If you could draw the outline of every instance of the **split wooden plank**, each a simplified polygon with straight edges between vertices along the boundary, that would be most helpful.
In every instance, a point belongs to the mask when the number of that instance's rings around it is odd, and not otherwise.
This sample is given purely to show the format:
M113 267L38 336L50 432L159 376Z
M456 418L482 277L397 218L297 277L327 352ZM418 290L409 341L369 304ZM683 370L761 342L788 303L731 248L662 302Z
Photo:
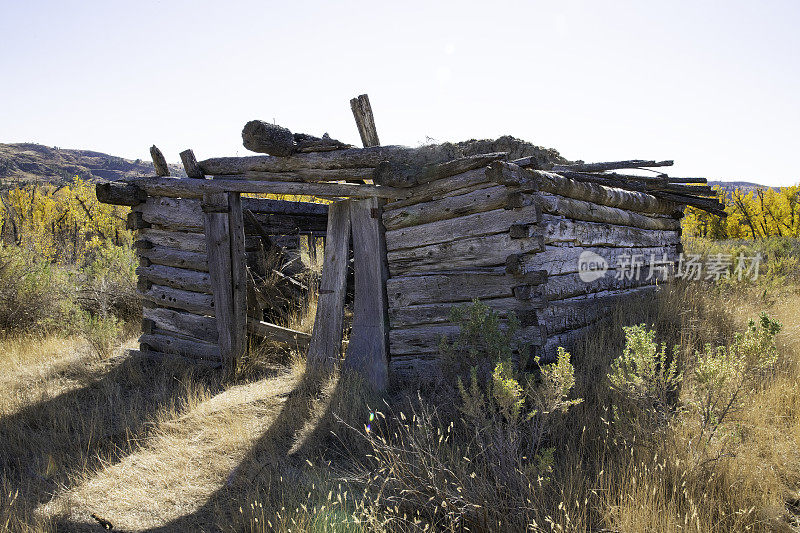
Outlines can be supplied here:
M342 345L344 301L346 289L347 269L349 258L350 228L350 201L346 200L330 204L322 273L316 315L307 357L307 365L309 369L317 369L332 370L340 354Z
M406 227L386 232L386 244L389 251L412 248L470 237L508 232L514 224L531 224L535 225L541 220L541 211L537 204L517 210L496 209L491 211L471 214L466 216Z
M137 252L140 258L145 260L142 266L160 265L167 267L174 267L180 269L186 269L194 271L208 272L208 266L206 254L197 252L187 252L179 249L160 246L153 246L148 248L140 249Z
M153 265L145 267L137 267L136 272L140 278L144 278L153 283L190 291L211 294L211 281L209 273L161 265Z
M358 130L364 147L372 147L379 146L380 144L368 95L364 94L350 100L351 109L355 118Z
M214 300L211 295L177 289L155 284L148 289L141 292L143 298L159 306L186 311L197 314L211 316L215 315L214 304Z
M393 277L387 280L387 291L391 308L430 303L457 302L469 302L477 298L481 300L495 298L513 297L513 288L521 284L540 285L546 281L547 273L543 271L530 273L524 280L505 273L501 270L487 271L475 271L453 272L437 274Z
M608 268L622 267L623 271L630 270L631 274L635 275L635 266L639 264L639 271L646 275L652 259L654 265L670 265L677 259L677 246L628 248L624 247L581 247L553 246L547 245L544 250L539 253L527 254L510 254L506 262L506 268L509 273L522 274L532 271L545 270L552 276L577 272L589 262L603 262Z
M394 200L387 204L391 209L395 209L446 197L461 195L480 189L496 186L496 183L488 180L484 168L479 168L459 174L425 183L409 189L409 198Z
M491 235L467 238L415 248L398 250L387 253L391 277L412 273L418 273L433 269L459 269L500 265L505 264L508 254L524 254L542 251L544 247L544 241L541 234L529 238L513 239L508 232Z
M279 200L260 198L244 197L242 200L242 206L243 210L249 210L255 213L263 213L285 215L294 215L317 216L327 219L328 208L328 204L293 201Z
M583 163L560 165L554 165L551 170L554 172L561 170L571 170L581 172L597 172L621 169L628 169L646 167L658 167L671 166L675 163L671 160L660 161L650 160L627 160L625 161L606 162L594 163Z
M345 367L360 373L375 390L382 390L386 388L388 377L388 361L389 357L388 344L388 304L386 294L386 280L388 276L386 261L386 249L380 219L380 206L377 199L351 201L350 210L354 263L354 294L353 323L345 360Z
M564 216L568 218L593 222L599 222L617 225L638 227L643 229L664 230L677 230L680 226L680 221L672 217L653 215L649 216L618 208L601 205L589 202L546 193L538 193L531 201L538 201L543 213Z
M561 216L547 214L542 216L540 227L547 244L558 243L568 243L580 246L652 247L656 246L673 245L680 242L680 232L676 230L650 230L627 226L575 220Z
M391 203L386 205L383 216L383 222L387 231L394 230L410 226L454 218L480 212L485 212L505 207L510 190L505 186L499 185L473 191L465 194L443 198L404 207L394 208Z
M232 271L231 244L231 236L228 213L224 211L230 210L229 195L225 193L208 194L204 200L206 211L204 215L206 243L214 304L216 311L220 353L224 365L230 365L234 362L236 353L235 338L234 305ZM221 212L212 212L210 208L215 208Z
M233 352L233 360L238 361L246 352L248 348L247 337L247 262L245 246L245 235L241 195L237 193L230 193L229 198L229 218L231 269L232 297L233 314L232 318Z
M146 223L177 231L200 232L203 228L203 214L200 201L195 199L174 198L155 196L149 196L145 202L133 208L134 212L139 212ZM177 181L191 181L186 179L162 178Z
M156 174L156 175L161 176L170 176L170 171L168 165L164 156L160 149L154 145L150 147L150 152Z
M403 198L408 196L408 190L386 186L363 184L292 182L288 181L262 181L226 179L218 177L201 181L156 177L132 177L124 180L143 189L151 196L190 198L200 198L205 194L224 193L275 194L309 196L336 198L346 197L359 198L384 197L389 198Z
M392 328L403 328L431 324L449 323L452 310L460 307L470 305L472 302L455 302L431 303L401 307L393 305L390 310L390 321ZM513 313L520 322L521 326L539 325L538 312L546 307L546 302L540 298L535 300L521 301L513 297L487 298L479 301L493 309L500 317L506 319Z
M375 169L374 178L375 183L397 187L413 187L463 173L472 170L485 167L491 163L500 159L504 159L508 156L508 152L496 152L492 153L481 154L457 158L441 163L422 166L387 161L383 162Z
M206 248L205 239L205 235L201 233L181 232L153 228L149 229L142 229L139 233L140 241L150 243L153 247L160 246L166 248L181 250L181 251L195 253L202 253L205 257Z
M259 320L248 319L247 323L248 331L253 334L267 339L279 342L292 344L304 348L309 344L311 337L309 334Z
M139 339L140 345L146 349L151 349L158 352L181 355L186 357L210 360L220 360L220 350L218 346L214 344L180 338L165 334L144 334Z
M154 325L163 330L170 331L176 334L188 335L197 339L212 343L217 343L218 339L218 335L215 318L191 313L178 311L171 309L157 307L153 308L145 307L143 310L143 319L152 321Z

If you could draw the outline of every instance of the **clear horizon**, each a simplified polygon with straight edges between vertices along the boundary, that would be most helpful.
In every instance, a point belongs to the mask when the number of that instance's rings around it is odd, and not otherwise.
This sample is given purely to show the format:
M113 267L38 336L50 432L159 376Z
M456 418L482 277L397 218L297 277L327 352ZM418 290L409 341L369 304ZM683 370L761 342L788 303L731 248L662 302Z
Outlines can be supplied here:
M330 136L359 145L358 138L348 99L368 92L382 143L411 145L511 135L559 151L567 158L594 161L640 158L676 161L669 174L785 186L800 182L793 158L798 142L800 75L798 71L800 4L789 2L670 3L662 6L634 2L416 3L389 6L353 2L288 4L253 2L216 3L148 2L132 4L98 2L5 4L0 9L1 68L7 82L0 87L0 143L34 142L50 146L94 150L133 159L149 159L148 146L158 144L170 162L178 162L178 152L191 147L199 158L249 154L241 145L240 130L247 120L260 117L299 132Z

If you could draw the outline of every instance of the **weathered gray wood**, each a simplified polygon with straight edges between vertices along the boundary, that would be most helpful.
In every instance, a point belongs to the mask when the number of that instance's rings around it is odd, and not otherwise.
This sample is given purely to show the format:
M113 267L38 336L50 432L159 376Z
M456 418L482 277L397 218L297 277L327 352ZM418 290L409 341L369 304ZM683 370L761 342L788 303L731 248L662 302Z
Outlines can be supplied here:
M235 327L234 314L231 245L231 236L228 213L224 212L211 212L207 209L204 216L206 243L213 296L217 327L219 337L218 341L222 360L225 365L232 365L235 360L236 347L234 343L238 331ZM204 206L230 209L229 195L225 193L207 195L204 199Z
M496 161L487 170L487 176L501 183L509 185L525 186L533 184L542 191L606 206L620 208L648 214L673 214L678 208L675 204L658 199L650 194L610 187L596 183L589 183L564 177L554 173L523 168L511 163Z
M152 224L144 220L141 212L131 211L128 215L126 219L126 229L131 230L141 230L149 228L153 225Z
M216 322L213 317L205 316L158 307L154 308L144 307L143 312L144 318L151 321L160 329L173 332L177 334L187 335L206 342L215 343L218 341L218 333L216 327Z
M649 216L622 209L602 205L566 197L544 193L539 193L534 199L539 202L543 213L564 216L568 218L593 222L598 222L656 230L675 230L680 226L680 222L671 217L661 216Z
M247 324L248 330L251 334L271 340L283 343L287 343L304 348L309 344L311 337L309 334L259 320L248 319Z
M220 360L220 352L219 347L214 344L180 338L169 335L164 332L164 334L144 334L139 339L140 344L144 350L150 349L154 351L170 354L176 354L191 358L195 358L209 360Z
M293 135L295 143L295 152L322 152L352 148L354 146L331 138L326 132L321 138L307 134L301 133L296 133Z
M180 156L186 173L189 178L204 179L206 174L198 163L194 154L190 148L180 153Z
M456 196L464 194L480 189L496 186L496 183L487 180L484 167L420 185L409 189L410 196L404 199L394 200L387 205L395 209L442 198L448 196Z
M387 250L393 251L405 248L413 248L431 244L442 243L463 238L506 232L514 225L525 223L535 225L541 218L541 211L536 204L519 210L496 209L491 211L471 214L466 216L406 227L386 232Z
M268 181L311 182L326 182L341 181L360 182L373 179L376 170L372 168L356 168L354 169L323 169L319 170L301 169L289 172L266 172L248 171L243 174L233 175L226 175L220 178L229 180L240 179Z
M156 175L161 176L170 176L170 171L168 165L164 156L160 149L154 145L150 147L150 152L153 163L155 169Z
M204 272L208 272L208 265L205 253L193 252L189 252L174 248L169 248L162 246L153 246L147 249L138 250L138 255L147 259L152 264Z
M429 324L440 324L450 322L451 309L471 304L471 302L445 302L414 305L402 307L392 306L390 310L390 323L393 328L404 328ZM539 324L537 313L547 305L543 299L521 301L513 297L504 298L497 298L481 299L482 303L492 308L502 318L507 318L513 313L524 327Z
M148 223L179 231L200 232L203 228L203 214L200 201L192 199L151 196L143 203L135 207L133 211L141 213L143 220ZM177 181L196 181L186 179L162 178Z
M561 170L570 170L582 172L596 172L621 169L626 169L646 167L658 167L671 166L675 163L671 160L662 161L648 160L629 160L623 161L592 163L582 163L562 165L554 165L551 170L554 172Z
M211 295L199 293L158 285L153 285L148 289L141 292L143 298L158 305L158 306L187 311L192 313L211 316L215 315L213 298Z
M257 194L271 194L313 196L336 198L343 197L366 198L374 197L403 198L409 194L407 190L378 185L335 183L317 183L270 181L235 180L226 179L194 180L152 177L135 177L124 180L143 188L150 196L158 196L188 198L199 198L206 194L230 192Z
M327 219L328 208L327 204L280 200L247 197L242 199L242 206L243 210L249 210L255 213L262 213L288 215L320 216Z
M163 364L177 363L210 369L218 369L222 364L218 361L209 361L201 359L195 359L175 354L167 354L150 349L145 350L127 350L126 352L130 358L142 358Z
M652 255L656 264L666 264L673 263L677 258L676 246L631 248L597 247L581 247L553 246L547 245L542 252L530 254L510 254L506 262L506 266L509 273L523 274L530 271L546 270L550 276L578 272L582 254L595 254L605 260L610 268L615 268L620 261L624 263L627 257L635 257L642 262L641 268L646 276ZM667 254L667 261L663 260L663 254Z
M544 247L544 241L541 234L531 238L521 239L512 239L508 233L467 238L415 248L396 250L388 253L389 270L392 277L415 272L419 273L433 268L440 269L458 269L500 265L505 264L506 258L509 254L522 254L541 251Z
M177 232L153 228L141 230L139 234L141 239L149 242L156 246L181 250L187 252L203 253L204 258L206 249L205 240L205 235L201 233Z
M122 183L112 182L107 182L103 183L97 183L95 187L96 197L100 203L125 206L134 206L138 205L147 199L147 194L143 190L136 186Z
M574 220L561 216L547 214L542 216L541 225L539 231L543 232L546 244L559 243L568 243L583 246L651 247L677 244L680 240L680 236L677 230L649 230L628 226Z
M374 171L374 181L379 184L400 187L411 187L445 178L479 168L485 167L492 162L507 157L508 152L495 152L497 153L482 154L458 158L450 161L420 167L405 163L396 163L389 161L382 162Z
M547 283L540 286L543 297L551 301L564 299L612 290L624 290L656 284L657 280L652 278L647 280L647 268L640 279L629 278L617 279L618 270L610 269L606 275L595 280L584 282L577 273L572 273L550 276ZM658 283L663 283L659 278Z
M457 271L441 274L406 276L393 277L387 280L387 292L391 308L406 307L412 305L431 303L458 302L466 303L476 299L509 298L513 296L513 287L522 284L538 285L546 282L547 276L545 271L532 272L524 279L516 278L500 269L490 271Z
M246 352L248 347L247 340L247 274L244 226L242 204L240 194L234 193L229 195L229 203L230 209L229 218L231 266L232 298L233 313L232 317L233 337L233 360L238 361Z
M208 273L161 265L152 265L147 267L137 267L136 272L140 278L145 278L152 283L190 291L211 294L211 281Z
M246 123L242 131L243 146L250 151L269 154L275 156L287 156L292 154L295 150L294 138L292 132L286 128L260 120L252 120Z
M344 304L349 256L350 230L349 201L340 201L329 206L329 217L320 287L315 320L307 357L307 365L309 369L319 369L332 370L341 352Z
M439 352L439 348L442 338L452 342L457 336L460 330L459 326L451 325L427 325L418 327L406 328L393 328L390 332L390 346L393 357L402 355L417 354L434 354ZM533 346L541 346L545 341L545 337L540 326L536 325L518 329L515 338ZM501 328L505 328L505 323L501 320Z
M350 100L350 104L362 142L365 147L372 147L380 145L373 114L369 100L368 95L364 94Z
M469 193L398 208L393 207L391 203L386 205L383 217L383 222L387 231L395 230L400 228L463 216L475 213L489 211L504 207L510 190L504 186L500 185L483 189L476 190Z
M380 225L380 209L377 199L350 202L350 214L353 242L355 291L353 313L353 322L344 366L358 372L364 376L373 388L380 390L386 389L388 375L388 306L386 296L387 267L385 263L385 245L382 241L382 229Z
M614 311L617 306L627 303L629 298L651 294L655 289L655 284L627 289L601 291L566 299L551 301L539 314L540 324L544 325L549 335L561 333L565 331L577 329L593 323Z

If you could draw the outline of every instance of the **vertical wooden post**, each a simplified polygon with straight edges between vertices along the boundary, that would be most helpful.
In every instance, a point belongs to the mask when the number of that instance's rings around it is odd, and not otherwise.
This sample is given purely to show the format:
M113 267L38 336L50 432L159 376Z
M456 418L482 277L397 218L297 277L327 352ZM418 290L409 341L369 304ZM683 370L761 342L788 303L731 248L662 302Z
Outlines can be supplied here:
M150 152L156 174L159 176L169 176L170 172L164 156L161 150L154 145L150 147Z
M223 364L230 366L244 354L246 349L246 277L244 251L244 231L240 198L238 194L224 193L210 193L203 196L204 227L218 336L218 341ZM185 169L189 178L204 179L204 175L198 164L192 150L186 150L180 154Z
M362 374L376 391L385 389L388 381L388 300L386 292L386 282L388 271L384 230L381 220L383 201L373 198L351 202L350 209L353 239L355 279L354 319L344 365ZM361 95L350 102L363 144L367 147L380 145L370 104L367 95Z
M319 369L332 370L339 356L341 350L343 330L343 317L349 257L350 231L350 200L345 200L329 205L323 264L315 321L307 355L307 366L309 370Z

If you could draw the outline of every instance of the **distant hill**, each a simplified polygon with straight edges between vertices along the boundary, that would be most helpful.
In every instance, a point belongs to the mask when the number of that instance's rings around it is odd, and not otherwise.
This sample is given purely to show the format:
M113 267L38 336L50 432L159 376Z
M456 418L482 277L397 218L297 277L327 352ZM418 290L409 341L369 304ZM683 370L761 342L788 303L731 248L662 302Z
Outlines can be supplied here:
M724 190L730 192L737 188L744 191L751 191L758 188L770 188L769 186L767 186L751 182L739 181L710 181L707 183L711 186L718 186ZM777 189L779 188L775 187L771 188Z
M31 143L9 144L0 144L0 187L4 189L34 183L49 183L60 185L69 182L75 175L85 180L98 181L113 180L136 175L154 175L155 171L151 161L131 160L90 150L63 149ZM170 165L172 175L185 176L183 169L180 165Z

